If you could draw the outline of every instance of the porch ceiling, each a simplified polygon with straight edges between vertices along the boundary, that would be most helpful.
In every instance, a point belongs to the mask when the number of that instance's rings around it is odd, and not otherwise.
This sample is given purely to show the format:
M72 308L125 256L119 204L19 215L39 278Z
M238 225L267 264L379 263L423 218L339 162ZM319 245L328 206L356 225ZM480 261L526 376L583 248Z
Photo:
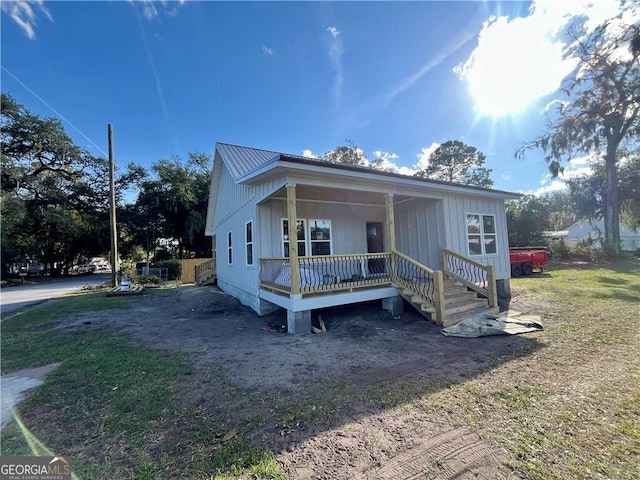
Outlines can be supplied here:
M303 185L298 184L296 187L296 196L297 200L305 201L328 202L333 203L354 205L355 204L385 207L385 194L376 192L369 192L365 191L322 187ZM394 203L399 203L416 198L410 196L394 194ZM282 199L286 201L286 189L281 189L270 198Z

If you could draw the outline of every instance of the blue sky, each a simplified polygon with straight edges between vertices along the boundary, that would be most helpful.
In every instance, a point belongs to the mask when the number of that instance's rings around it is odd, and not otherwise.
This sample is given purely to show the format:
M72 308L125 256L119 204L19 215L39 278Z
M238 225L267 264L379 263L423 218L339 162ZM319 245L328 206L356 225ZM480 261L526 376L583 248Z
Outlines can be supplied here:
M2 90L39 115L60 118L77 144L98 155L107 151L107 123L113 124L116 162L122 168L130 161L147 167L156 160L195 151L213 152L216 140L289 153L319 156L350 139L371 159L384 157L404 174L423 167L429 152L446 140L461 140L485 153L497 189L539 193L562 187L561 182L550 180L541 152L530 152L525 160L514 160L515 149L544 130L546 105L559 97L557 86L574 65L563 57L562 27L577 19L593 26L621 10L620 0L507 2L230 2L161 1L55 2L2 1ZM586 162L576 161L566 175L587 171Z

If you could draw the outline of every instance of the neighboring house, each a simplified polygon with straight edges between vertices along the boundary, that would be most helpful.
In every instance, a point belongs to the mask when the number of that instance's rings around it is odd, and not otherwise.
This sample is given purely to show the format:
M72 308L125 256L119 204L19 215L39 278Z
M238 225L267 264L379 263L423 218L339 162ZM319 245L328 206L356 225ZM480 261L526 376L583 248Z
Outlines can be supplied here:
M545 235L552 240L558 240L562 239L570 243L585 242L589 242L591 247L597 249L601 248L601 244L600 239L604 237L604 220L592 221L584 220L574 223L565 230L552 232L545 232ZM620 226L621 249L624 251L636 251L640 250L640 231L636 231Z
M334 164L320 160L253 148L216 143L205 234L214 237L217 282L220 288L263 315L281 307L287 310L288 328L290 333L308 333L311 329L311 310L381 298L383 307L393 312L401 311L404 297L426 316L441 324L452 324L481 307L497 310L497 289L509 290L510 264L504 200L519 198L519 194L483 188L464 186L364 168ZM480 299L466 287L473 288L486 299Z

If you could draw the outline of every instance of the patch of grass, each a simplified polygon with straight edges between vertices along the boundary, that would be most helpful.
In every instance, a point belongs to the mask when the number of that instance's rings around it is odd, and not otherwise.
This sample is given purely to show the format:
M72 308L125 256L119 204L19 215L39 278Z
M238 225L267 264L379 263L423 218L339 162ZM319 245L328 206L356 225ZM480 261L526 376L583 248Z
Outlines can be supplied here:
M444 416L453 424L467 426L511 453L510 465L525 479L597 478L640 479L640 338L638 334L637 313L640 307L640 264L628 261L604 265L585 264L556 266L548 276L513 279L512 286L545 301L539 311L546 329L544 333L545 348L532 352L529 357L508 362L485 374L422 398L421 407Z
M240 447L236 452L237 446L233 446L228 448L216 455L214 462L219 462L222 470L226 470L226 473L208 477L212 480L260 479L261 480L284 480L285 477L273 454L267 451L259 452L253 447L246 445Z
M610 263L553 264L544 276L520 277L511 280L511 285L517 287L525 289L528 293L539 294L544 297L554 300L571 300L575 302L587 302L596 299L604 300L608 299L621 300L636 302L640 301L640 263L635 260L629 259Z
M184 476L191 478L259 478L278 480L285 478L271 452L246 440L242 433L226 442L222 437L228 428L228 418L214 419L197 408L185 406L175 388L177 379L192 369L186 356L130 345L126 338L111 335L104 330L58 329L59 321L88 311L126 308L131 299L126 297L109 298L90 293L39 306L2 323L2 367L8 371L56 362L62 363L20 406L21 420L29 430L22 430L17 422L9 423L1 433L1 455L30 455L34 444L42 444L52 452L64 455L71 460L74 473L81 478L112 478L157 479ZM225 379L216 377L214 383L221 386L221 395L228 400L240 395ZM265 421L255 416L254 422Z
M25 422L30 425L35 436L55 452L68 455L74 459L74 471L86 478L95 478L95 473L103 468L100 464L109 458L108 452L124 440L129 456L123 460L124 465L133 466L137 456L134 452L146 446L166 424L171 422L180 407L172 387L176 378L186 370L188 364L182 356L128 346L123 340L100 332L76 332L55 335L54 353L50 359L62 362L60 367L49 375L46 380L21 406ZM29 454L29 446L22 432L14 425L2 431L2 455ZM44 343L47 338L46 333L28 333L23 336L40 338ZM3 347L3 361L7 353ZM43 355L36 355L35 359L41 359ZM82 444L80 451L75 450Z
M123 309L128 307L133 301L131 297L108 297L103 293L81 293L35 306L19 314L4 319L1 324L2 335L23 331L27 331L47 327L60 320L86 312L91 312L115 309Z

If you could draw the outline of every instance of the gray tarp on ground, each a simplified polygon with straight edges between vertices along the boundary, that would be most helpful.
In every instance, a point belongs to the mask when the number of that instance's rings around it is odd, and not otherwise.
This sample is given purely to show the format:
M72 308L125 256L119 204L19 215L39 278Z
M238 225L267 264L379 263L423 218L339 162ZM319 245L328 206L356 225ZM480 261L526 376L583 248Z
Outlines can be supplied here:
M475 315L456 324L442 329L441 333L446 336L452 336L468 338L475 338L483 336L510 334L516 334L540 331L544 329L541 323L541 317L537 315L524 315L517 311L509 310L495 315L488 314L484 313Z

